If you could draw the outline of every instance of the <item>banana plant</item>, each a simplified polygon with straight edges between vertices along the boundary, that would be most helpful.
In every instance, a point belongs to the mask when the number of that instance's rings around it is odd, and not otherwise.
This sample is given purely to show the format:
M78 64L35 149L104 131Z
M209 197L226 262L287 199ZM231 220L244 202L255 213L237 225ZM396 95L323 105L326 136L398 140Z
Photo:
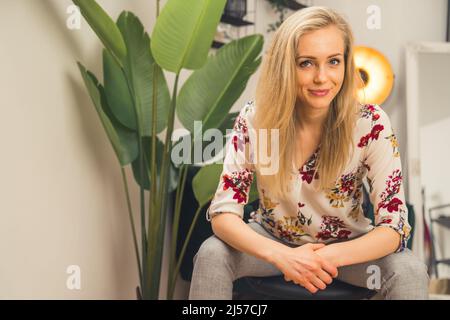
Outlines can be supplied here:
M79 62L78 66L83 80L121 167L139 277L138 296L144 299L159 299L162 259L169 201L175 191L173 215L167 298L172 299L180 264L185 252L176 258L176 243L184 189L189 161L178 166L172 163L170 156L173 149L172 137L175 113L189 133L192 151L194 143L201 140L202 133L194 132L193 121L202 121L203 129L219 128L223 131L232 126L236 113L230 113L230 109L242 93L250 77L259 66L263 40L262 35L253 35L232 42L224 46L214 54L208 55L226 0L168 0L160 13L158 0L155 11L157 19L150 37L137 16L130 12L122 12L116 22L93 0L73 0L87 22L103 44L103 84ZM129 164L140 191L140 235L136 232L125 169ZM205 169L195 181L211 178L217 184L218 179L217 172ZM180 74L184 68L193 71L178 91ZM164 71L174 73L175 79L170 94ZM199 211L212 196L205 190L199 204ZM147 209L145 200L146 192L149 198ZM184 242L183 249L189 240L190 234ZM196 219L192 222L191 230L195 224Z

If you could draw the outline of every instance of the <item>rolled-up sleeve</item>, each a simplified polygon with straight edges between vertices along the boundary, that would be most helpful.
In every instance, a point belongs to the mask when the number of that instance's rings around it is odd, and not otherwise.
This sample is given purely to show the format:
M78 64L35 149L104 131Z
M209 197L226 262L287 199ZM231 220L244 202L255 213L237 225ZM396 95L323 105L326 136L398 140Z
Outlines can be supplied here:
M397 252L403 251L406 246L410 236L411 227L408 222L408 210L406 204L404 193L402 169L400 155L398 148L398 143L389 118L383 109L378 105L368 105L369 117L371 124L366 135L361 138L359 146L366 146L366 154L365 158L370 195L370 199L375 209L375 225L389 227L398 232L401 240Z
M225 156L223 162L223 168L215 194L206 213L206 218L209 222L215 216L221 213L232 213L237 215L243 219L244 211L244 206L248 203L250 188L253 181L254 167L252 163L253 155L252 145L250 141L249 129L251 130L249 123L249 116L253 109L252 103L247 103L241 110L238 116L237 116L225 149Z

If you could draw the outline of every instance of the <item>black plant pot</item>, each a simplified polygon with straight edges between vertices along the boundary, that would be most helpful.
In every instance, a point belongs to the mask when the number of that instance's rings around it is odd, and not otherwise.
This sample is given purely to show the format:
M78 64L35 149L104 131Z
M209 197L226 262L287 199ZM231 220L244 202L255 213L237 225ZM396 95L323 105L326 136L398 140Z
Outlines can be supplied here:
M143 300L140 288L140 286L137 286L136 289L136 296L137 300Z

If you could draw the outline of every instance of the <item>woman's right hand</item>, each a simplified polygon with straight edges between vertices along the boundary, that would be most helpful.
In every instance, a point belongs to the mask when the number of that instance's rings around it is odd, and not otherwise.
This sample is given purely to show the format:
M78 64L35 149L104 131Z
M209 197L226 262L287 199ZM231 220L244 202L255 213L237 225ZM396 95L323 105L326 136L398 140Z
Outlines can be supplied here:
M281 250L276 252L273 258L273 263L284 275L286 281L291 281L304 287L312 293L316 293L319 289L324 290L326 286L332 283L332 277L335 278L338 273L337 267L328 261L327 261L314 252L326 245L322 243L313 244L309 243L298 247L292 248L287 246Z

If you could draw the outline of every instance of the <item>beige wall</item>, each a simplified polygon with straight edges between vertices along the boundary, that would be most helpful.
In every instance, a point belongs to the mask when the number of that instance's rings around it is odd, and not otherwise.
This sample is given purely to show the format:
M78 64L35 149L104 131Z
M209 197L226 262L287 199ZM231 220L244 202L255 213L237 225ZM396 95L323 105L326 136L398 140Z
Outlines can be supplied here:
M0 38L3 44L0 54L0 84L2 119L0 134L2 153L1 161L0 242L1 261L0 268L0 298L41 299L135 299L134 287L138 282L126 206L119 165L83 86L75 62L79 60L99 76L101 69L100 59L101 45L97 38L83 20L81 30L71 31L66 28L66 8L72 3L68 0L0 0ZM404 75L403 46L410 40L441 41L445 36L445 0L357 0L315 0L310 3L329 5L347 14L355 30L357 43L379 48L392 61L397 83L392 96L386 104L386 108L399 132L401 145L406 145ZM115 18L124 9L131 10L139 16L149 31L154 23L154 0L100 0L100 4ZM379 32L365 29L366 7L372 4L379 4L383 11L383 28ZM256 32L265 33L267 26L275 17L266 1L256 0L258 5ZM68 265L80 265L82 290L70 291L66 287ZM238 110L246 100L252 99L256 80L254 75L248 87L233 109ZM138 192L131 173L127 172L133 198L134 210L137 220L139 205ZM182 282L176 297L186 297L189 284ZM173 76L168 75L168 83L172 83Z
M0 249L1 254L0 275L0 298L55 298L60 299L135 298L134 288L138 281L120 168L101 124L81 81L76 64L77 59L100 75L100 42L83 20L81 30L71 31L66 28L66 8L72 3L67 0L0 0L0 37L3 43L0 53L1 69L0 85L2 97L1 156ZM151 1L125 1L109 0L100 2L115 18L124 7L137 13L148 26L154 23ZM81 290L68 291L66 268L70 265L79 265L81 269ZM130 171L128 174L136 217L139 213L138 192Z

